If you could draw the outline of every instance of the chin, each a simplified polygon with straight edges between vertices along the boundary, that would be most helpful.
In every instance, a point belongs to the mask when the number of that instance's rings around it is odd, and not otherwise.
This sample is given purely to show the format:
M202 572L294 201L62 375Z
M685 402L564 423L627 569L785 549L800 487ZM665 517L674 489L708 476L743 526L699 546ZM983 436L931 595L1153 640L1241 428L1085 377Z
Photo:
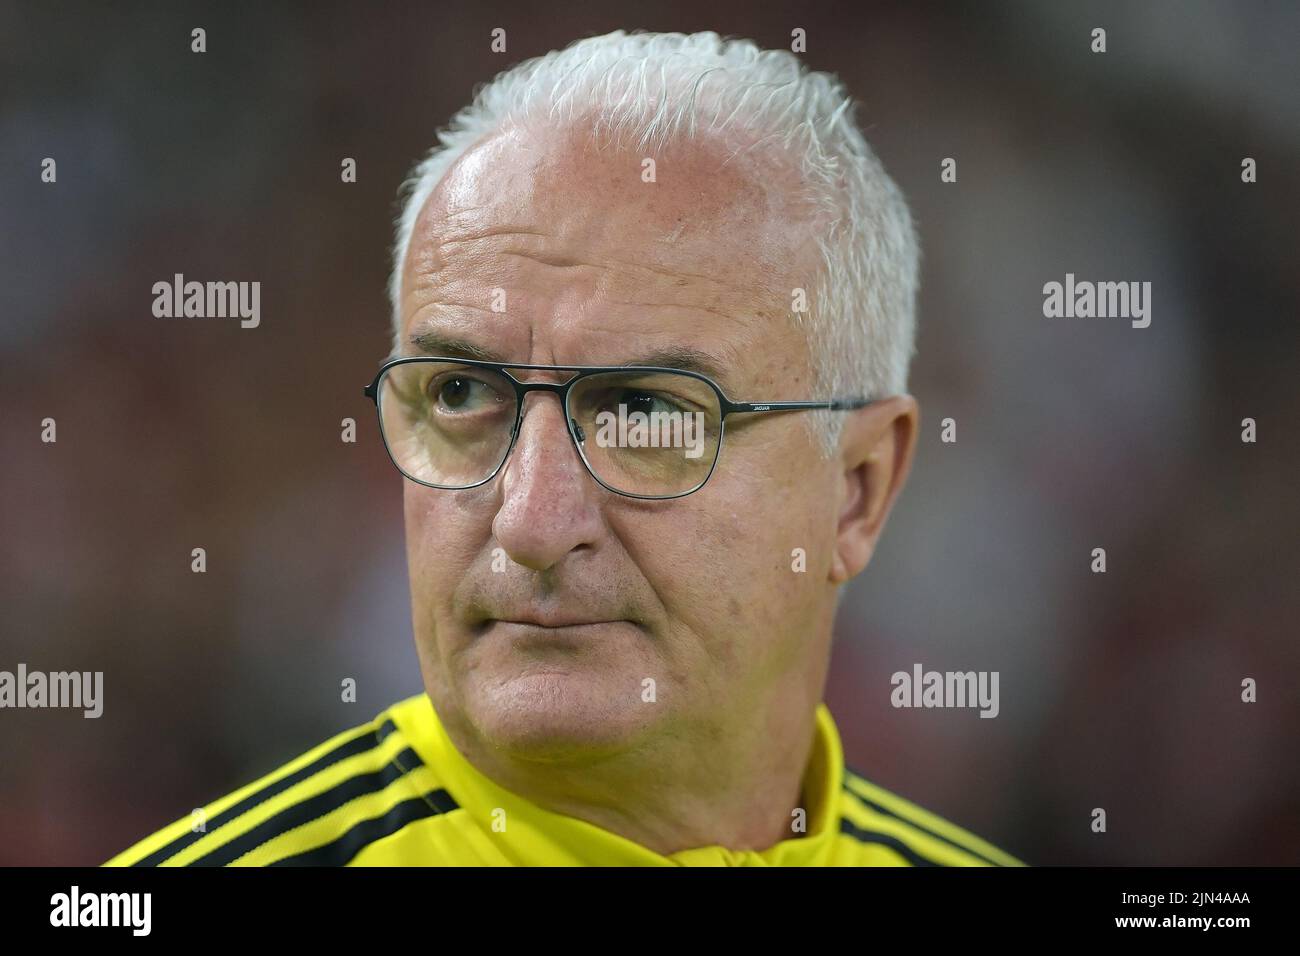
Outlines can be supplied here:
M619 688L611 688L605 681L593 681L590 676L554 670L518 674L476 688L471 696L470 717L482 737L493 746L520 759L551 761L575 759L595 760L630 748L649 729L662 704L643 702L636 681L619 681Z

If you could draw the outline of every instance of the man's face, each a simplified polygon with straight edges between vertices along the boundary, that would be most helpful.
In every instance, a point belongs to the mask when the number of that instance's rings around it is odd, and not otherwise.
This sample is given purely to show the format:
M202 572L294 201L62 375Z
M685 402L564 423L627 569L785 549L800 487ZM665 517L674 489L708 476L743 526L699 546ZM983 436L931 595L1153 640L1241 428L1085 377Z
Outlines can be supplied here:
M450 492L403 482L414 629L428 691L445 722L503 752L530 759L592 758L637 747L656 735L721 734L776 706L806 712L820 699L835 595L828 577L836 525L837 467L819 456L803 413L731 416L716 470L701 490L676 500L640 501L606 491L583 469L555 395L529 393L516 446L497 477L480 487ZM512 130L496 134L465 154L444 178L421 212L404 269L402 307L403 354L421 354L412 336L467 343L513 363L578 365L642 364L654 352L677 345L712 356L723 392L738 401L815 399L806 342L790 318L792 290L811 279L810 233L787 178L732 160L719 148L677 145L656 156L653 182L646 182L642 156L540 131ZM564 381L569 374L516 370L522 380ZM794 572L795 548L806 553L806 572ZM493 311L494 290L505 290L505 311Z

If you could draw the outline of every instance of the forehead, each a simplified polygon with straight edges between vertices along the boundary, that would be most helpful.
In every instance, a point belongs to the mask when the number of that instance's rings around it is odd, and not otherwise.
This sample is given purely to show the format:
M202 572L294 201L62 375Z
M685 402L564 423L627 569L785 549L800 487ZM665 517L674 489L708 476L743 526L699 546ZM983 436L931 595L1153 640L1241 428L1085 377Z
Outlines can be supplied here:
M806 287L813 269L810 216L800 194L798 176L787 166L719 142L676 142L654 153L594 142L587 133L514 128L493 134L465 153L439 182L417 219L403 273L403 337L432 324L485 327L507 339L525 325L530 334L586 330L595 335L596 348L612 335L635 337L708 339L724 354L799 337L789 316L794 287ZM493 312L486 303L496 288L505 291L506 313ZM622 355L589 353L581 361L624 361ZM556 362L579 361L562 354Z

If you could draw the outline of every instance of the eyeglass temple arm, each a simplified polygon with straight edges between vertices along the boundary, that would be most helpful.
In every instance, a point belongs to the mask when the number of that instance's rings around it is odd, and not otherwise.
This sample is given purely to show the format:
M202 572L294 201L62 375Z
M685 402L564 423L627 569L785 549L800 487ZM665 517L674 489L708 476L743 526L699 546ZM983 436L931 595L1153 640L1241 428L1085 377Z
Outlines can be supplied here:
M815 409L820 410L851 410L866 407L872 404L877 400L859 397L820 402L810 401L796 401L759 403L729 402L725 410L727 414L736 413L752 413Z

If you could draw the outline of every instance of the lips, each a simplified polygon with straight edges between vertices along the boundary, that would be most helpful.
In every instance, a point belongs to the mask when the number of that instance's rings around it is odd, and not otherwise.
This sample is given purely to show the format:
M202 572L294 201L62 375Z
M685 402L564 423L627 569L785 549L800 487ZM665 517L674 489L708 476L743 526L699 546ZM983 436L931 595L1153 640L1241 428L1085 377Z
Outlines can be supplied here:
M568 628L620 623L631 623L620 619L588 619L568 618L556 615L540 617L523 617L513 618L507 617L490 619L486 622L488 626L495 623L513 624L551 629Z
M647 625L629 606L610 605L611 601L592 596L591 600L583 600L579 595L567 595L565 600L537 600L523 594L512 600L510 596L503 594L496 600L479 600L470 605L467 623L473 633L482 633L500 624L521 632L530 630L537 634L567 630L577 634L584 630L606 629L619 625L627 625L639 630L645 630Z
M488 610L475 629L481 633L499 624L520 632L528 630L538 633L567 631L571 632L594 631L621 625L639 626L636 621L615 615L604 616L589 609L580 611L532 606L519 608L495 608Z

